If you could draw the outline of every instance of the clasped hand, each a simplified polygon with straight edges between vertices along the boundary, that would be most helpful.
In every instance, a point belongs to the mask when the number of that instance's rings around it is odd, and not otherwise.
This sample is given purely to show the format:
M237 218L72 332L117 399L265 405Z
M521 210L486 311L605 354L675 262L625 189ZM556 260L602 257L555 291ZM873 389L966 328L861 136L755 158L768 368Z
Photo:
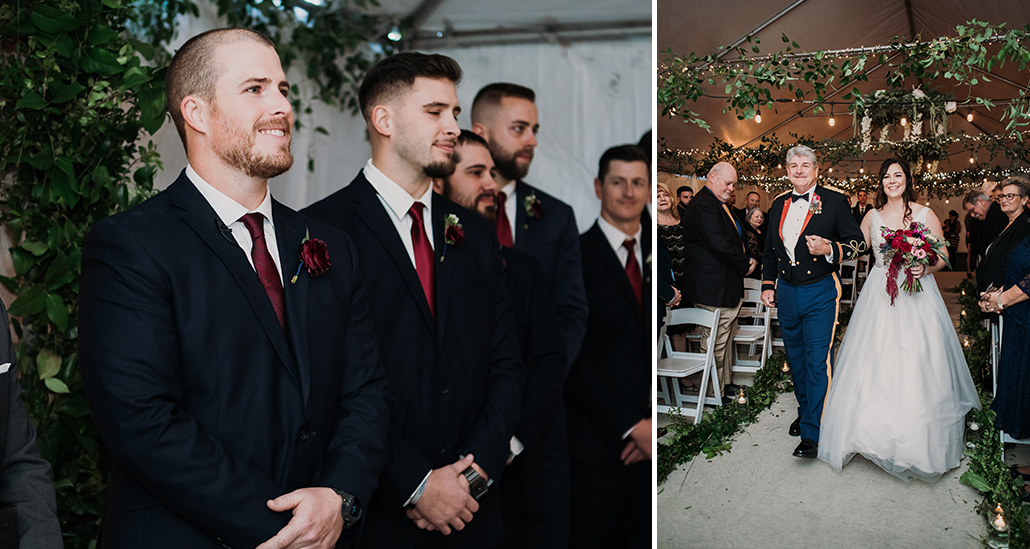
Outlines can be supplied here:
M432 471L427 479L423 493L414 507L406 509L406 516L415 522L419 528L431 531L438 530L445 535L449 535L452 530L462 530L467 522L471 521L474 513L479 510L479 504L470 493L468 482L462 472L471 465L485 480L489 479L483 470L474 463L474 456L470 454L459 461Z
M259 545L257 549L298 549L305 548L328 549L333 548L342 531L343 519L341 512L342 497L329 488L319 487L317 488L302 488L268 501L267 505L272 511L281 512L292 510L293 516L287 525L272 538Z
M813 235L805 235L806 242L809 253L813 256L824 256L830 254L832 250L830 241L822 237Z
M918 279L922 277L926 273L927 269L926 265L922 263L918 263L913 266L908 268L908 272L911 273L914 278Z
M996 291L980 293L980 299L978 303L983 312L988 313L998 312L998 299L1002 291L998 290Z

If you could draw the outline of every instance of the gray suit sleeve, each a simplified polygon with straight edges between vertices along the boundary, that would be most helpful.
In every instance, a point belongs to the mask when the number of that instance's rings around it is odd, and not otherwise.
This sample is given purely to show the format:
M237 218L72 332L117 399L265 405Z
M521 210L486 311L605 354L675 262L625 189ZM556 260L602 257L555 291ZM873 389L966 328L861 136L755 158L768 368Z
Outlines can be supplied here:
M50 549L63 547L60 529L56 513L56 498L51 476L50 464L41 457L36 441L35 427L28 416L21 394L13 345L11 341L6 309L0 305L0 364L10 362L11 366L7 372L0 375L0 393L9 403L3 440L2 479L0 486L0 500L16 504L19 533L19 549Z

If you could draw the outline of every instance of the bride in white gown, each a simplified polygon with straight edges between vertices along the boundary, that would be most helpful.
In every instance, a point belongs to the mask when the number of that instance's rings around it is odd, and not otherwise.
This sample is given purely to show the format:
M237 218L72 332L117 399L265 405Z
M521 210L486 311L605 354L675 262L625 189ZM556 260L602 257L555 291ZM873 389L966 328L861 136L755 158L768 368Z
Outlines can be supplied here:
M970 408L981 406L954 327L932 274L944 266L943 260L930 267L919 265L910 270L921 280L923 291L911 294L900 289L905 273L898 273L898 295L893 306L886 290L887 270L880 250L882 226L895 231L917 221L926 225L937 238L943 238L940 221L930 209L915 203L915 192L910 188L911 172L906 162L891 158L882 165L875 207L864 217L861 226L876 259L859 296L838 355L824 409L818 457L838 471L858 453L901 480L919 479L931 483L959 464L964 450L964 419Z

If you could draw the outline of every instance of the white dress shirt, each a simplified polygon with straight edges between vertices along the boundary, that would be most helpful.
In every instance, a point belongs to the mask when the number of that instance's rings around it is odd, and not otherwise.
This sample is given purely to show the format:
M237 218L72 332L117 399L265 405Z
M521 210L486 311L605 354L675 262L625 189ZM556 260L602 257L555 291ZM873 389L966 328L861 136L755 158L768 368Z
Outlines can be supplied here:
M641 270L641 275L643 280L643 265L644 261L641 254L642 249L641 236L642 227L638 227L636 233L632 235L628 235L614 226L602 217L598 217L598 224L604 235L619 259L621 265L625 267L629 253L624 244L626 240L631 238L635 239L634 252L638 266Z
M393 181L374 166L370 158L364 168L364 175L375 190L382 205L395 226L414 267L416 266L413 245L411 238L411 230L413 219L408 213L415 200L399 185ZM430 246L435 250L435 237L432 227L432 186L430 185L422 196L417 200L425 206L422 213L423 222Z
M806 218L808 214L816 185L813 185L805 194L808 200L792 200L793 190L787 198L788 201L786 217L782 226L782 233L784 246L789 259L793 264L796 260L795 255L795 248L797 244Z
M241 219L245 215L252 212L234 200L209 184L188 164L186 168L186 174L188 178L209 203L224 225L230 229L235 240L244 251L248 261L254 269L251 251L253 244L250 234ZM253 212L263 214L264 220L264 234L267 248L282 281L282 274L272 213L270 192L266 189L265 197L259 206Z

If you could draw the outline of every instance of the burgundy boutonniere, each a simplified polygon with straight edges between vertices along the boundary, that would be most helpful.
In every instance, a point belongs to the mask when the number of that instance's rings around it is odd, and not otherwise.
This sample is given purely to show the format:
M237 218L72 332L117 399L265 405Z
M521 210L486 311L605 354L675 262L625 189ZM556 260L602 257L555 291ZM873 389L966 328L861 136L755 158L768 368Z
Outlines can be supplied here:
M325 242L316 238L310 238L309 232L306 231L306 235L299 246L299 250L301 262L296 273L291 280L291 284L295 284L297 281L302 268L306 265L309 275L313 277L322 275L328 271L330 267L329 256L327 246Z
M535 192L533 192L525 198L523 205L528 218L539 219L543 217L542 204L539 199L535 196ZM523 228L528 228L528 223L526 223Z
M820 214L822 211L822 201L819 195L813 193L812 199L810 204L809 211L814 215Z
M448 244L459 248L462 247L465 239L465 234L458 217L453 214L449 214L445 217L444 244L444 249L441 255L440 261L443 262L445 258Z

